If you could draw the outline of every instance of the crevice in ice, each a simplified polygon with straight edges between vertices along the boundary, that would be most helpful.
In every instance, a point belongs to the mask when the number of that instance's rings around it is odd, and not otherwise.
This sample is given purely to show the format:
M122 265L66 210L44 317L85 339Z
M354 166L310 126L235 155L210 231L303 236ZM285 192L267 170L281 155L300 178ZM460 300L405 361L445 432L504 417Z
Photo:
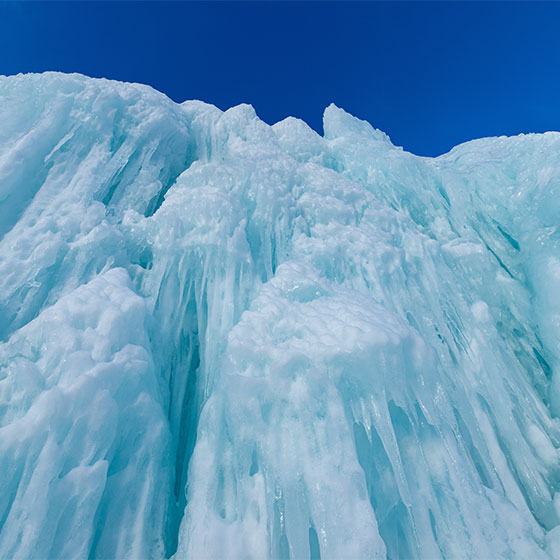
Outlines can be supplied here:
M279 541L278 550L278 560L289 560L291 559L289 542L287 536L284 534L282 534Z
M387 560L397 560L418 558L418 554L414 554L407 529L402 522L408 518L409 513L405 505L401 502L391 509L384 521L382 536L387 548Z
M447 192L443 186L444 185L439 184L438 187L438 191L444 199L448 208L451 206L451 203Z
M258 456L256 448L256 446L253 450L251 460L251 464L249 474L250 476L254 476L259 470L258 461Z
M196 429L198 408L200 407L198 391L198 376L200 363L198 333L194 332L190 335L188 343L184 345L183 350L187 352L185 363L188 367L182 371L172 370L170 384L170 395L169 412L170 416L175 412L174 408L180 408L177 449L175 459L175 476L174 493L176 501L181 505L184 500L184 495L186 480L186 472L188 468L188 463L196 442ZM182 381L178 381L177 377L183 377ZM184 387L178 386L180 382Z
M318 536L316 531L314 527L310 525L309 530L309 542L310 556L310 560L321 560L320 548Z
M194 162L197 161L197 154L194 146L190 145L185 156L185 162L179 169L170 169L166 176L161 177L162 186L149 202L144 213L145 218L149 218L155 214L164 202L166 194L173 186L181 174L189 169Z
M481 237L482 240L484 244L487 249L494 257L498 263L500 267L504 270L511 279L515 279L514 275L513 275L494 250L489 246L485 240Z
M454 406L453 410L457 424L459 433L463 441L463 444L467 453L481 480L482 484L488 488L493 489L494 485L489 474L486 469L485 464L479 452L472 439L470 431L464 422L462 417L458 410Z
M141 154L141 150L137 149L127 158L126 162L115 174L110 180L109 184L103 189L99 196L99 200L106 206L109 206L121 184L127 185L133 183L135 178L140 174L141 168L141 164L137 165L140 159Z
M411 515L411 505L405 505L404 501L400 501L392 512L389 525L390 535L385 541L388 553L388 558L411 558L418 556L412 551L420 549L416 538L414 521ZM419 438L414 432L409 416L405 410L390 400L388 404L388 411L398 448L396 460L400 462L400 469L407 465L415 452L416 442ZM409 482L408 476L404 486L408 492L407 486ZM390 551L392 544L395 548L392 556ZM416 453L416 460L420 459Z
M217 483L216 488L216 492L213 505L215 510L222 519L226 519L226 515L224 489L225 484L224 477L224 469L219 469Z
M185 306L180 305L179 309L183 314L176 317L181 323L177 327L180 336L169 351L173 354L162 356L163 374L168 380L169 394L168 413L172 437L174 463L172 489L172 500L166 547L166 557L172 556L177 549L179 529L186 505L186 489L188 482L188 467L196 442L198 421L203 402L204 380L200 379L201 357L200 339L201 334L198 329L204 328L204 320L200 321L200 314L207 314L205 307L201 309L194 292L193 281L186 280L184 290Z
M402 558L413 558L402 526L403 520L408 520L408 511L401 499L393 466L387 454L382 440L374 427L369 432L369 438L362 423L356 422L353 424L354 438L358 460L365 474L368 495L378 523L378 529L387 549L387 557L395 559Z
M508 233L494 220L496 224L497 228L502 235L515 250L518 251L520 250L520 246L517 240L515 239Z
M539 364L546 378L550 381L552 374L552 370L549 364L539 351L538 349L533 346L532 349L533 353Z
M131 264L136 264L144 270L151 270L153 266L153 253L151 249L148 245L144 245L143 247L139 248L135 251L130 254L131 260Z

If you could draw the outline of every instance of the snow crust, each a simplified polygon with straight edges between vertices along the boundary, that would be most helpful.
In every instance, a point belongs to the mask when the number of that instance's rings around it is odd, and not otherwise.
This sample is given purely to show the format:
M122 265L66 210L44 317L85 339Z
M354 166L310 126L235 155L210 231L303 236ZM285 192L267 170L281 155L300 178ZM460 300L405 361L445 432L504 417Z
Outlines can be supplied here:
M331 104L324 112L324 137L293 117L268 127L247 104L224 111L196 100L178 104L146 86L51 73L0 78L0 557L6 559L59 558L293 559L430 558L559 558L560 534L560 233L560 133L484 139L469 142L436 159L418 157L393 146L386 135Z

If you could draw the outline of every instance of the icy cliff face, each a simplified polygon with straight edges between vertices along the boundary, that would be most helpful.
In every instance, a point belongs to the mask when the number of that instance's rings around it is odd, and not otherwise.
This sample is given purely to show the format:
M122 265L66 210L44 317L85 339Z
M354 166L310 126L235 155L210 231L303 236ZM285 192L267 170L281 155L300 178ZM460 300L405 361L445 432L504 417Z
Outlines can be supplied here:
M198 101L178 105L148 87L56 74L0 77L0 557L7 559L52 558L275 558L290 559L427 558L546 558L560 555L560 236L560 133L472 141L436 159L416 157L393 146L386 135L332 105L325 110L323 138L297 118L266 126L246 104L224 112Z

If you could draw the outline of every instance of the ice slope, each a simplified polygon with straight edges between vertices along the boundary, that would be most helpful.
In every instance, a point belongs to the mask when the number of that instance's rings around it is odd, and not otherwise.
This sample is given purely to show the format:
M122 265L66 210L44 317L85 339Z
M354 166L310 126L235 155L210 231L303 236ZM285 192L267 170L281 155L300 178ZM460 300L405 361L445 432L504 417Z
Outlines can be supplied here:
M200 102L177 104L146 86L51 73L0 78L0 559L85 558L186 559L560 558L560 237L560 133L476 140L459 146L440 158L420 158L393 146L386 135L331 104L324 113L324 138L293 117L269 127L245 104L224 112Z

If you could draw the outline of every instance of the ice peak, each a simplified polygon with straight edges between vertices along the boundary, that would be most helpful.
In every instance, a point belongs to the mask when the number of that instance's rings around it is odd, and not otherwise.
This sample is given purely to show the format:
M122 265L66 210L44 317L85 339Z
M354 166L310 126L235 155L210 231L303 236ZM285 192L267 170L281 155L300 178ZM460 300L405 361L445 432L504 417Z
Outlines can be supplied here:
M329 140L351 136L361 137L368 140L376 140L385 142L391 144L390 140L387 134L375 128L369 123L354 116L332 103L324 110L323 119L324 137Z

